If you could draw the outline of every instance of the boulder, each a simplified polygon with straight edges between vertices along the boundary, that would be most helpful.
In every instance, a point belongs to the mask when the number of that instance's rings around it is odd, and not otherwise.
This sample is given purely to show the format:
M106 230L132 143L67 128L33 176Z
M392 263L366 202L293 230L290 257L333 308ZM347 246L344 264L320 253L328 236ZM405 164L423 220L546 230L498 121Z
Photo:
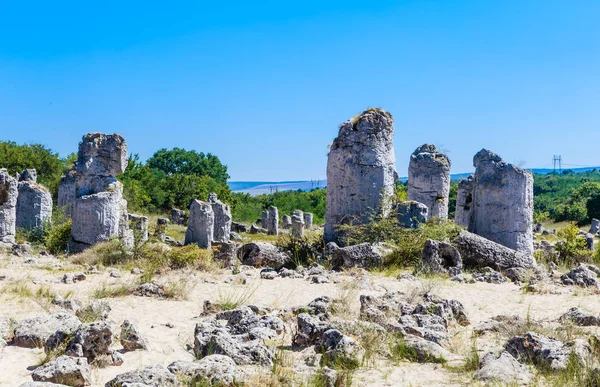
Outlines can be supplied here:
M30 348L39 348L44 347L46 341L58 332L69 334L75 331L81 325L81 321L72 314L65 312L60 312L50 315L44 315L34 318L22 320L16 326L14 330L14 336L12 344L19 347Z
M109 348L112 343L112 338L113 334L109 325L106 322L102 321L81 325L77 330L73 338L69 341L66 354L70 356L81 357L85 357L90 362L105 357L109 357L113 354Z
M391 204L386 200L394 195L396 181L398 176L395 170L395 157L393 141L394 135L394 122L391 114L384 110L371 108L345 122L340 126L338 135L331 145L328 157L327 170L326 220L324 234L325 241L338 242L340 237L338 227L343 224L361 224L370 221L376 212L387 216L391 210Z
M596 219L592 219L591 223L590 232L590 233L595 235L596 234L600 231L600 220Z
M35 369L31 375L33 380L39 382L48 382L62 384L69 386L78 387L89 386L91 383L91 374L87 359L83 358L75 358L63 355Z
M290 229L292 226L292 220L290 216L286 215L285 214L282 218L282 228L285 229Z
M105 384L105 387L125 387L134 386L139 387L143 386L154 387L175 387L181 385L176 376L163 366L161 365L153 365L136 371L131 371L117 376Z
M222 243L214 242L213 245L213 257L214 261L218 263L223 267L227 267L234 266L238 262L237 253L239 246L236 242L226 242Z
M18 196L18 184L16 179L10 175L6 169L0 169L0 242L7 243L15 243L16 227L16 211Z
M537 366L542 367L548 367L554 370L559 370L567 368L571 354L575 355L582 365L590 354L591 350L588 343L579 339L565 344L555 339L549 338L534 332L528 332L522 336L515 336L510 339L506 345L506 351L518 360L531 361Z
M475 379L488 383L502 383L524 385L528 385L533 379L533 375L508 352L504 351L498 356L492 353L488 353L481 361L480 368L475 375Z
M384 257L392 252L393 248L389 244L379 243L364 243L347 247L337 248L332 245L331 258L331 265L339 267L358 267L367 268L378 267L382 265Z
M188 361L178 361L173 363L168 366L169 371L174 374L193 379L198 382L203 382L205 381L214 386L233 386L236 379L237 368L235 363L230 357L222 355L210 355L192 362Z
M487 266L498 269L505 269L513 267L517 267L530 268L536 265L533 256L516 251L472 233L463 230L458 236L451 241L451 244L457 248L461 255L463 261L463 265L472 267L483 266Z
M196 243L201 248L210 248L214 233L214 212L210 203L194 200L190 207L190 213L188 226L185 238L185 245Z
M473 186L471 211L468 231L476 234L526 255L533 255L533 176L530 172L506 162L493 152L483 149L474 156L473 164L476 169Z
M354 369L359 367L364 356L365 352L364 348L354 339L341 333L339 330L331 329L323 333L320 341L315 349L318 352L323 354L322 365L326 365L333 368Z
M567 273L561 276L561 280L563 284L568 285L576 285L584 287L598 287L599 285L596 272L592 271L585 264L581 264L578 267L571 270Z
M559 318L559 322L571 322L579 326L600 326L600 317L592 315L591 313L584 311L576 307L569 309L566 313Z
M450 244L445 242L440 242L428 239L425 243L422 255L422 269L428 272L439 274L448 274L452 276L460 275L462 268L462 259L458 250Z
M123 347L126 351L143 350L148 350L148 342L147 340L132 323L126 320L121 324L120 342Z
M407 190L408 200L420 202L427 206L429 217L434 218L448 219L448 211L450 184L450 174L451 162L448 156L438 151L434 145L428 144L423 144L416 149L411 156L409 165L408 176L408 185Z
M401 227L412 228L418 228L421 223L425 223L429 217L428 207L424 204L416 201L404 201L399 203L396 207L396 218L398 223Z
M257 267L269 267L278 270L291 262L291 256L282 249L269 243L263 242L255 242L251 243L248 243L242 246L238 251L238 257L242 264Z
M178 225L185 225L186 223L186 218L185 211L179 209L173 208L171 211L171 215L170 220L173 224Z

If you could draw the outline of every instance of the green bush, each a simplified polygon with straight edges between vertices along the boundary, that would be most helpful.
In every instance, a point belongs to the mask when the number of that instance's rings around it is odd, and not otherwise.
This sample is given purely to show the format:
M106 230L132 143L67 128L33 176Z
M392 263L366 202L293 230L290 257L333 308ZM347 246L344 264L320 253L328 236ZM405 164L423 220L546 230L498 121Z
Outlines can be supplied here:
M318 260L320 251L323 251L324 247L323 239L320 235L313 234L302 237L304 238L295 238L288 235L284 235L277 241L276 245L286 250L291 254L292 260L295 266L308 266Z
M45 234L43 241L44 245L49 252L54 255L62 254L66 252L71 235L71 229L72 223L70 219L63 223L55 224L45 228L44 230Z
M579 236L579 228L573 223L557 232L557 236L562 240L556 243L555 247L558 253L558 258L560 262L571 265L577 264L589 258L590 252L587 247L585 238Z

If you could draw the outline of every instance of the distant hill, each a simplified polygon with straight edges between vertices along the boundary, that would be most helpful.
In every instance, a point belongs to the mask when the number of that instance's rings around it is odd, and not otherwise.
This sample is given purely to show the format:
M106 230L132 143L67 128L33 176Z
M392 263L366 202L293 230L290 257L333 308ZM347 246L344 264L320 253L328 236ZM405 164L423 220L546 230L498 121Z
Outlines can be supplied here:
M235 192L241 192L250 194L253 196L281 191L296 190L309 191L315 188L324 188L327 184L327 180L319 180L315 181L294 181L272 182L244 182L240 181L228 182L230 189ZM570 170L576 173L581 173L597 169L600 170L600 166L596 167L575 168ZM536 174L547 174L553 172L553 169L534 168L529 170ZM459 173L450 175L452 180L460 180L467 177L472 173ZM406 177L401 177L400 181L405 182L409 179Z

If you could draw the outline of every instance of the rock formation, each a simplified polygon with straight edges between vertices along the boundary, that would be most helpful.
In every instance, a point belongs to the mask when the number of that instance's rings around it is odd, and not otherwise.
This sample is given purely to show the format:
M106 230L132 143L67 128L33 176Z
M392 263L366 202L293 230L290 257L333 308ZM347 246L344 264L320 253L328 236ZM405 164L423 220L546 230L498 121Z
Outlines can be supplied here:
M460 181L458 185L458 190L457 195L455 215L455 223L461 226L468 227L471 211L473 197L472 196L474 180L474 176L473 174L468 177Z
M338 241L340 236L338 230L339 225L350 223L359 224L370 221L374 213L389 214L391 208L387 200L394 195L397 174L395 170L395 156L393 144L394 126L392 115L387 111L380 109L368 109L359 115L343 123L340 127L337 138L332 143L328 157L327 174L328 183L327 188L326 219L324 237L326 241Z
M527 254L513 250L502 245L472 233L463 230L457 237L452 240L452 245L456 247L460 253L465 266L474 267L479 267L488 266L497 269L505 269L517 267L528 268L533 268L536 264L535 260L531 254Z
M210 203L194 200L191 205L188 226L185 238L185 245L196 243L202 248L211 248L211 243L213 239L214 231L214 213Z
M69 247L71 251L80 251L99 242L107 241L111 238L118 237L123 239L127 245L131 245L133 241L133 234L128 227L127 201L123 199L123 185L116 179L117 175L124 173L128 163L127 145L124 138L118 134L108 135L100 133L91 133L84 136L79 145L78 159L76 164L74 176L69 171L67 181L74 177L76 182L75 195L76 199L72 206L72 233Z
M304 222L303 218L297 215L295 215L291 217L292 223L291 235L296 238L301 238L303 237L304 227Z
M16 211L18 192L18 186L17 181L14 177L10 176L6 169L0 169L0 242L9 243L15 243L16 225Z
M533 255L533 177L531 173L504 161L497 155L487 150L483 149L474 156L474 166L476 170L474 177L472 196L473 200L468 230L478 235L525 254Z
M412 228L418 228L419 224L426 222L428 219L428 208L425 204L415 201L405 201L398 204L396 208L396 218L398 222L401 227Z
M283 229L287 229L291 228L292 224L292 221L290 216L286 215L282 217L282 227Z
M212 207L214 215L214 226L213 241L222 243L230 240L231 227L232 223L232 217L230 207L219 200L216 193L210 193L208 200Z
M267 223L266 228L263 223L263 227L267 229L268 234L271 235L278 235L279 233L278 227L279 219L279 215L277 207L271 206L268 211Z
M171 212L171 216L170 220L173 224L178 225L185 225L185 220L186 216L184 211L179 209L173 208Z
M312 228L313 224L313 214L311 213L306 213L306 211L303 215L304 225L304 227L308 230Z
M408 175L408 199L422 203L428 207L429 217L435 217L443 219L448 219L448 209L450 185L450 172L451 162L447 155L438 152L435 146L430 144L423 144L414 151L410 159Z
M40 227L51 220L53 202L49 190L36 183L37 175L35 169L23 171L19 178L18 189L18 194L16 214L16 226L25 229L32 229Z
M148 217L139 215L132 214L128 214L128 218L130 226L134 233L134 237L138 242L142 242L147 241L149 236L148 231Z
M58 197L57 206L65 211L66 215L71 215L72 211L73 204L76 199L76 195L77 187L76 189L77 179L77 172L75 168L73 168L66 173L61 179L58 192Z

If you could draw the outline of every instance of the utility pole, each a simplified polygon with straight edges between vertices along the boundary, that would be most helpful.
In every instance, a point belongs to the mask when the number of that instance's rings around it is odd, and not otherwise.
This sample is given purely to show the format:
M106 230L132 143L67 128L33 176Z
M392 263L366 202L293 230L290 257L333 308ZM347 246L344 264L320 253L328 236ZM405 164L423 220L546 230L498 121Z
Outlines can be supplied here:
M557 166L558 164L559 173L563 174L562 173L562 156L560 155L554 155L553 158L553 162L554 170L555 174L557 170Z

